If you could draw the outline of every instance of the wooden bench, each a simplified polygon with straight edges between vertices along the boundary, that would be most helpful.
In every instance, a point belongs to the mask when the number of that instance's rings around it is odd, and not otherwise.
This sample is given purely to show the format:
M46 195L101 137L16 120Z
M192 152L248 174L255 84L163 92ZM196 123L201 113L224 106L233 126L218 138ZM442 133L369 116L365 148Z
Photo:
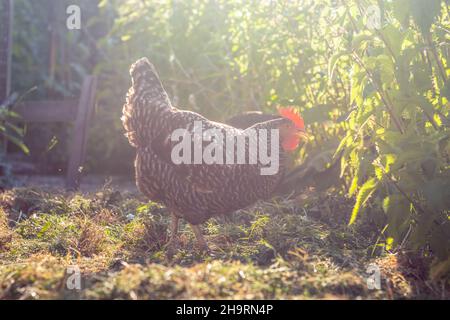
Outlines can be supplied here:
M24 101L15 106L13 110L21 116L21 121L32 123L72 122L74 125L72 129L71 139L71 143L69 151L69 159L67 168L66 183L67 190L78 190L80 185L80 180L85 157L89 124L93 114L94 108L94 103L97 80L95 76L87 76L83 82L79 100L43 101Z

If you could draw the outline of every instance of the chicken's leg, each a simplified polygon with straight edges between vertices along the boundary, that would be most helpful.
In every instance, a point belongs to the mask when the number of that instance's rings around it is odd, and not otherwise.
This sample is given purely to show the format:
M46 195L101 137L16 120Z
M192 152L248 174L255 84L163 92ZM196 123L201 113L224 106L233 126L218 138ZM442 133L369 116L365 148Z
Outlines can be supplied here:
M171 236L170 241L176 241L178 237L178 231L179 221L179 217L174 214L172 214L171 224L170 228Z
M170 238L169 242L165 246L168 256L173 256L176 250L176 248L178 240L178 235L179 217L174 214L172 214L170 229Z
M192 228L196 237L199 249L204 252L208 252L209 250L209 248L203 236L201 229L199 225L191 225Z

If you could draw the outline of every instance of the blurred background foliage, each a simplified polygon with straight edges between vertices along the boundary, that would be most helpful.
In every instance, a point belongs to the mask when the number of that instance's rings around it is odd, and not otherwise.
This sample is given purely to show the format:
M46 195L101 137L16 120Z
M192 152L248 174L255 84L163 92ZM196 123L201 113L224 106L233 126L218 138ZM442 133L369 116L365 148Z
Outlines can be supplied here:
M220 0L169 0L33 1L17 0L14 35L14 90L21 92L37 86L33 94L42 97L69 97L77 94L83 76L92 72L100 77L95 120L90 132L87 172L131 173L134 153L123 136L119 117L130 80L128 74L129 64L146 55L156 66L175 105L199 112L214 120L222 121L233 115L250 110L275 112L277 105L295 105L305 118L311 138L298 153L298 161L323 171L338 162L338 176L326 175L322 179L336 179L335 191L355 198L355 206L350 219L352 225L363 212L382 232L374 247L396 250L400 248L437 256L435 273L450 269L450 225L449 128L450 68L448 64L450 29L448 0L351 1L329 0L278 1ZM65 28L65 9L69 1L82 7L82 30L70 31ZM46 164L57 163L56 148L45 154ZM44 140L42 135L33 135L48 144L54 134L50 132ZM62 158L66 143L60 141Z
M67 1L41 0L37 1L15 0L14 5L12 84L13 93L25 94L24 99L48 99L53 100L78 97L82 81L85 76L92 72L97 60L95 48L97 39L107 32L100 26L91 26L85 22L83 30L69 31L66 27L66 7L75 3L83 8L83 17L95 16L98 12L98 4L94 1ZM30 156L33 162L38 164L41 172L60 172L65 169L67 160L67 146L69 142L69 132L66 124L53 124L44 126L40 124L29 124L26 128L25 143L30 146Z

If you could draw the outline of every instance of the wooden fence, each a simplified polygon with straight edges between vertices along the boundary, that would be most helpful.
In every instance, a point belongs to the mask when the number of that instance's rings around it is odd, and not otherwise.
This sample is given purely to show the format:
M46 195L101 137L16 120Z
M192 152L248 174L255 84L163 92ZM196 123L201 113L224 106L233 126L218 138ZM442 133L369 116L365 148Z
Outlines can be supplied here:
M79 188L83 165L85 157L88 130L90 121L92 117L94 109L94 101L97 82L97 78L93 76L89 76L84 79L79 100L45 101L25 101L20 103L14 107L14 111L20 115L23 122L42 123L62 122L73 123L69 153L69 160L67 169L66 186L68 190L76 190Z

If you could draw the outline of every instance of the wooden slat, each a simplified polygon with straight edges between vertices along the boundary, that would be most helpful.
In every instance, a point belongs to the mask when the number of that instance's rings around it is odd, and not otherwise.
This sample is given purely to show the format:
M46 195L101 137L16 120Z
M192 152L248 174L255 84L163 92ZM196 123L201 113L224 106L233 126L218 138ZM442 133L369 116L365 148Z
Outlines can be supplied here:
M21 116L21 121L28 122L74 122L74 126L72 130L72 139L69 151L69 161L67 170L66 187L69 190L78 190L82 173L81 169L84 161L86 150L87 138L90 120L94 111L94 107L97 78L93 76L87 76L83 83L79 100L47 101L29 101L21 102L12 109Z
M24 122L72 122L76 120L78 105L78 100L65 100L63 101L26 101L21 103L14 107L13 111L19 114Z
M67 190L78 190L82 173L82 167L84 160L86 149L87 137L89 125L89 121L93 113L96 87L96 78L93 76L88 76L85 80L83 84L79 103L77 116L75 122L72 135L73 139L70 149L70 156L67 173L66 186Z

